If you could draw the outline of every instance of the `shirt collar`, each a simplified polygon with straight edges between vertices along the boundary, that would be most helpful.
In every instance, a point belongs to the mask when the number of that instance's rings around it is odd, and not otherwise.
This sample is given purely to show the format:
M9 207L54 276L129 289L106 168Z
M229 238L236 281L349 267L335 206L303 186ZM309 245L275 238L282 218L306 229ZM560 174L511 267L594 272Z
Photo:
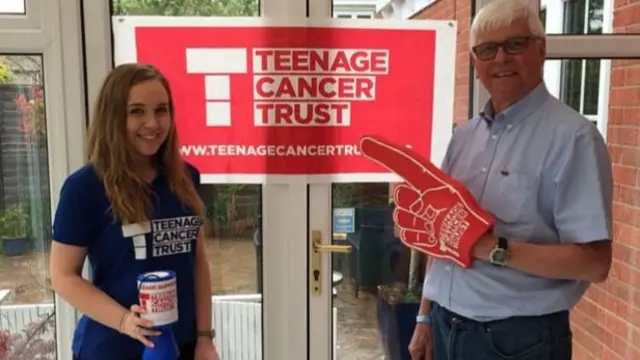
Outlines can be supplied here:
M550 95L550 94L543 80L541 83L522 99L510 106L499 114L494 114L493 107L490 100L486 103L483 109L480 113L480 117L490 124L494 119L498 120L501 118L507 118L515 120L526 118L532 111L540 107L547 99Z

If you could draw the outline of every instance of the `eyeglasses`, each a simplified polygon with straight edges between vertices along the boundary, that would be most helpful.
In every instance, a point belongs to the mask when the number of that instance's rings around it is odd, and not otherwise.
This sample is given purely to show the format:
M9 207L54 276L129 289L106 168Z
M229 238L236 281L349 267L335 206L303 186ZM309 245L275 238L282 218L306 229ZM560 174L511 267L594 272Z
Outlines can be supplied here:
M478 59L483 61L494 59L501 47L505 53L511 55L517 55L523 53L528 47L531 42L539 39L531 37L524 36L522 37L517 37L509 38L502 42L489 42L476 45L472 49L473 52Z

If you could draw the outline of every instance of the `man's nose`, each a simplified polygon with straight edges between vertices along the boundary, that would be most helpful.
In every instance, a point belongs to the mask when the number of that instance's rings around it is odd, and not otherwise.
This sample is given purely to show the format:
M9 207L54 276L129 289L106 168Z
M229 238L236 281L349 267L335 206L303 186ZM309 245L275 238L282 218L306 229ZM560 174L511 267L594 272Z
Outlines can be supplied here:
M494 59L494 62L503 63L507 61L508 61L510 55L506 53L502 47L501 46L498 50Z

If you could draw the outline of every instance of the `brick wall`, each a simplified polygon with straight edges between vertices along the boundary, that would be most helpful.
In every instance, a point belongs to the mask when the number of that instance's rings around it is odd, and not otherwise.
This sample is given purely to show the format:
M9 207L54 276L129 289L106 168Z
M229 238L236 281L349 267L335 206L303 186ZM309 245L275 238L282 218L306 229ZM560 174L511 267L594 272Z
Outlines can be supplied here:
M608 359L625 360L640 359L640 177L640 83L640 60L614 60L612 64L607 141L614 164L614 260L608 281L601 285L593 286L573 314L575 360L599 360ZM615 33L640 33L640 0L615 0L613 23Z
M440 0L427 7L413 17L417 19L448 20L456 20L458 24L457 44L456 73L454 113L454 122L459 123L466 122L469 118L469 105L470 107L469 86L470 66L468 44L471 8L471 0Z
M608 133L608 143L614 164L615 187L614 192L614 260L609 280L604 284L592 286L586 296L572 313L574 337L574 360L627 360L640 359L640 60L615 60L612 65ZM453 19L458 21L458 53L456 63L455 122L459 123L467 121L470 103L469 94L469 64L468 41L470 18L470 0L440 0L419 13L415 18L443 20ZM614 33L640 33L640 0L614 0Z

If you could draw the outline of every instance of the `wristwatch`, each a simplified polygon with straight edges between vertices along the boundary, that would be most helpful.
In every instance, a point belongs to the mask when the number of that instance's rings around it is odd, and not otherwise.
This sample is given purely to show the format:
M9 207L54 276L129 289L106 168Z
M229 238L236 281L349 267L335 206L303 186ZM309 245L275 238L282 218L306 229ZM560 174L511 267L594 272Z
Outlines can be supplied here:
M431 318L429 314L425 315L418 315L416 318L416 323L419 324L431 324Z
M197 337L205 337L209 338L213 340L215 337L216 333L214 329L210 329L212 330L206 330L198 331L197 333Z
M498 241L496 247L490 252L489 260L491 264L497 267L505 267L507 263L509 257L508 244L508 240L504 237L498 237Z

